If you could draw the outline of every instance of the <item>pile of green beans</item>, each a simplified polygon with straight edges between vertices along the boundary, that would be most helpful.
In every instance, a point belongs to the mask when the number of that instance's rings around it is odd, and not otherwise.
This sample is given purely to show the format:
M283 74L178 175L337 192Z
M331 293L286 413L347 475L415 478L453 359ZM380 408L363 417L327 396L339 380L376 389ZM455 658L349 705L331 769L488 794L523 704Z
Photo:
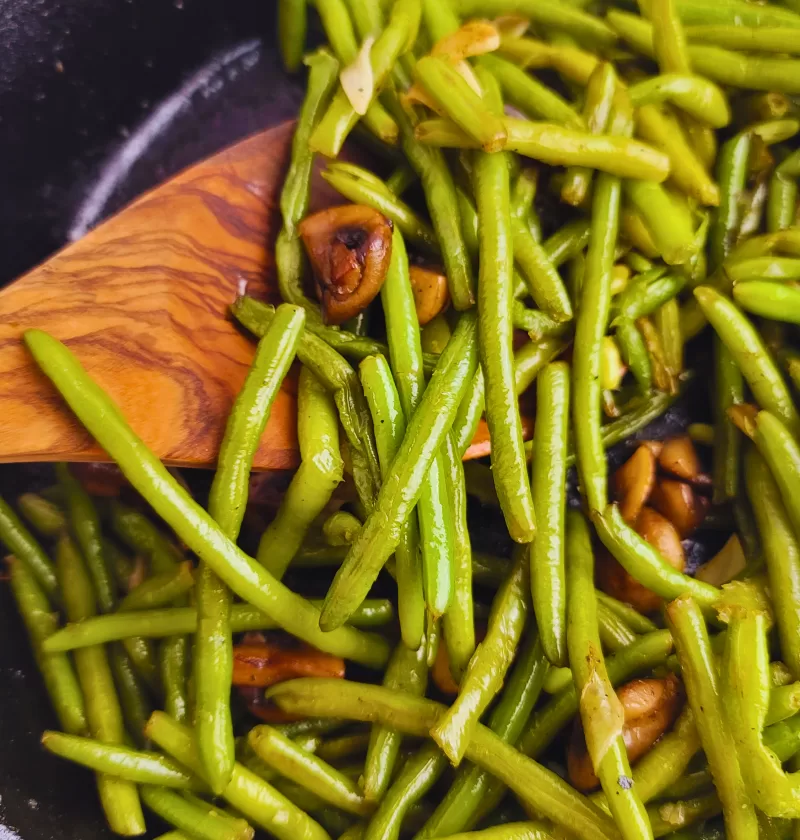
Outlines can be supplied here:
M286 70L308 77L279 204L283 223L274 248L280 306L240 296L230 313L258 344L225 430L209 494L163 467L66 345L34 328L24 332L24 345L63 400L122 473L102 495L79 468L56 465L53 485L0 503L0 540L8 551L8 580L60 729L43 734L45 750L92 771L110 828L125 837L145 833L147 810L174 828L162 840L249 840L258 830L282 840L498 840L800 837L800 100L800 1L786 0L278 0L278 34ZM339 327L307 293L315 286L306 254L313 171L324 156L323 179L346 200L386 219L385 265L371 301ZM683 537L673 490L693 500L698 526L729 541L703 574L687 574L627 502L620 472L612 478L607 449L644 440L651 468L635 486L650 514ZM266 505L250 472L281 384L296 375L299 464L277 502ZM667 458L654 428L677 400L688 406L697 464ZM331 270L348 247L347 281L364 266L357 229L329 236ZM503 534L495 554L481 553L488 517ZM669 685L675 706L638 709ZM306 33L317 29L328 42L306 56ZM369 145L370 168L353 154L359 137ZM639 751L637 740L663 716L663 725ZM636 590L661 606L642 615Z

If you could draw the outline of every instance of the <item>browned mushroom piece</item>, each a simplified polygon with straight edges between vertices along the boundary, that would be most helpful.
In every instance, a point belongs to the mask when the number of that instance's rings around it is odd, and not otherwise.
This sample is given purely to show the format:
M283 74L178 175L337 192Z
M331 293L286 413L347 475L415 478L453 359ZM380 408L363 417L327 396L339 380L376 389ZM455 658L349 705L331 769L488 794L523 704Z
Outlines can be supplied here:
M638 611L644 614L655 612L661 607L663 601L660 597L637 581L605 550L600 550L597 555L596 574L596 584L602 591L632 606ZM678 532L671 522L650 507L642 507L635 529L643 538L657 549L668 563L682 572L685 565L685 555Z
M279 641L274 639L260 642L252 641L235 645L233 649L233 667L232 684L236 686L255 686L262 688L287 680L299 677L314 677L343 678L345 673L345 664L343 659L323 652L309 646L291 641Z
M344 205L324 210L305 218L298 228L313 267L317 293L322 306L323 318L327 324L338 325L355 316L367 307L380 291L390 263L392 242L392 222L377 211L363 205Z
M697 484L706 484L710 483L709 477L703 473L693 442L688 435L670 439L664 442L659 457L659 466L665 471L681 479Z
M410 269L410 278L418 321L423 326L430 322L446 308L449 302L449 294L446 274L438 269L431 267L412 265Z
M662 679L638 679L621 686L616 693L624 708L623 736L629 761L633 764L646 753L673 724L681 710L684 698L680 679L671 674ZM590 791L599 786L599 781L595 773L586 745L580 719L576 719L569 745L567 760L569 777L574 787L585 792Z
M710 507L710 499L696 492L689 483L672 479L661 479L656 484L651 497L651 503L654 508L669 520L677 529L681 538L685 539L701 525Z
M613 480L614 493L620 504L620 511L625 521L632 525L635 524L643 507L647 502L654 487L656 475L656 457L649 445L641 444L632 457L615 472Z

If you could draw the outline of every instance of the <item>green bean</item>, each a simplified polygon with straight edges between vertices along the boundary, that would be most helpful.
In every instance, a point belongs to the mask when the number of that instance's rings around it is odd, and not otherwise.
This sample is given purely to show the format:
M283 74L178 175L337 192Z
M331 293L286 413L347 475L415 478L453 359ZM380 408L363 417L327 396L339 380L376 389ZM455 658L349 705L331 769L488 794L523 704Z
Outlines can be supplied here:
M75 665L83 696L89 732L93 738L107 744L121 744L125 738L122 714L105 650L100 646L95 645L74 653ZM65 534L59 540L57 551L57 567L66 616L70 621L79 622L90 618L96 611L95 593L84 562L71 538ZM109 825L113 831L126 835L144 834L145 826L136 786L126 781L103 774L98 774L97 781L99 796Z
M736 284L748 282L754 280L769 280L779 282L800 280L800 259L770 256L741 260L725 266L725 273L732 283Z
M24 493L17 500L17 504L22 514L42 536L53 537L57 536L66 525L66 518L60 508L54 503L35 493Z
M738 761L731 733L725 725L724 714L729 702L720 695L719 679L715 659L710 645L707 628L699 607L691 597L683 596L668 605L666 614L669 627L675 641L683 679L701 742L710 766L718 794L722 802L727 835L731 837L754 837L758 833L755 810L751 803L742 778L743 762Z
M286 238L300 246L295 228L308 213L313 155L308 146L308 139L314 126L323 112L338 79L339 64L327 50L321 48L306 58L305 63L309 68L306 95L301 108L293 138L291 160L280 198L280 204ZM282 296L287 302L301 305L306 298L300 289L299 301L293 294L286 293L294 288L301 289L300 277L294 279L290 288L286 282L278 283ZM281 272L279 267L279 282L281 279Z
M755 612L735 616L726 634L727 638L721 669L723 698L731 730L740 758L741 768L749 794L759 808L776 817L790 816L796 818L800 810L800 777L797 773L785 774L775 753L763 744L761 735L768 710L770 691L765 617Z
M339 510L327 518L323 524L322 529L323 536L327 544L331 546L347 546L351 544L356 533L361 527L361 520L353 514L343 510Z
M11 506L0 497L0 540L15 557L29 568L39 585L51 601L57 599L58 583L54 566L43 549L21 521Z
M443 57L427 56L417 61L415 68L415 79L438 104L451 119L478 142L479 146L486 152L496 152L503 148L506 140L506 132L500 117L487 108L480 97L449 62Z
M690 62L687 50L687 37L679 17L675 0L652 0L649 16L654 28L654 47L661 74L673 73L688 74L691 70Z
M254 361L232 408L220 449L217 469L209 495L208 512L228 539L236 543L245 511L252 463L270 415L271 406L294 359L305 321L304 309L283 303L277 310L266 334L259 342ZM213 791L219 795L229 782L234 760L234 744L230 705L230 688L233 665L232 637L229 622L231 595L225 584L204 561L200 566L197 583L198 622L195 638L194 674L196 695L195 723L199 750Z
M543 243L544 249L552 263L557 268L583 251L589 241L590 231L590 224L585 220L579 219L567 223Z
M98 772L118 777L136 783L161 785L167 787L185 789L195 786L196 783L189 772L171 759L158 753L136 751L124 746L107 744L87 738L51 731L44 731L40 742L49 752Z
M419 498L422 484L454 420L456 411L477 365L475 342L476 325L473 313L465 313L461 318L416 411L408 424L406 434L394 459L392 469L381 489L375 511L369 516L336 576L325 600L320 621L325 629L340 626L363 600L380 569L396 547L401 536L403 524Z
M643 805L631 776L631 771L623 738L624 708L615 693L607 673L598 630L597 607L594 584L594 560L588 523L581 513L572 510L567 514L566 533L567 551L570 557L568 581L567 643L575 687L580 696L580 714L590 756L607 798L608 805L623 838L644 838L652 835Z
M548 258L543 246L535 241L523 219L511 218L511 226L514 258L527 282L528 290L539 308L559 322L571 320L572 316L572 306L564 284L556 269Z
M27 331L25 341L41 368L54 382L73 410L107 452L116 459L130 483L148 498L156 512L200 559L208 563L239 596L271 614L288 631L327 652L351 657L365 664L379 665L385 662L388 652L386 642L347 627L336 633L323 633L317 626L317 610L304 599L291 592L227 539L217 524L203 511L135 435L105 394L93 383L72 353L58 341L39 331Z
M501 87L506 100L533 118L564 125L576 129L584 128L584 120L565 99L510 62L490 54L481 57L480 64L486 68L495 76Z
M800 291L792 286L784 286L768 281L751 281L734 287L733 298L740 308L753 314L783 322L796 324L800 322Z
M450 0L423 0L423 19L425 27L431 40L434 44L444 37L456 31L460 25L459 19L452 7Z
M592 518L598 535L605 546L628 573L644 586L662 597L670 600L684 594L692 595L703 608L712 608L722 593L718 588L688 576L670 566L657 549L648 543L624 522L617 506L612 504L607 507L604 513L595 512Z
M744 383L742 374L733 356L719 338L715 337L714 343L715 391L714 409L715 415L715 434L713 456L714 500L718 503L735 498L738 492L742 434L729 419L728 413L731 408L744 401Z
M692 256L695 249L694 233L688 206L677 197L673 196L659 184L638 180L627 180L625 184L625 195L641 218L657 249L664 261L671 265L686 263Z
M189 668L189 643L187 637L175 635L164 640L161 645L160 658L161 674L165 697L164 706L166 712L178 722L185 722L190 716L187 680ZM199 617L197 623L199 628L200 622Z
M603 649L609 652L615 652L629 645L635 641L637 635L618 616L603 605L598 603L597 611L598 615L598 629Z
M605 135L594 135L549 123L538 123L507 117L504 121L507 133L506 149L551 165L580 166L597 169L616 176L662 182L670 173L670 161L665 154L652 146L628 138ZM430 119L419 124L416 134L421 143L461 148L476 148L476 143L449 121Z
M512 321L515 328L525 330L533 343L548 337L559 336L566 332L568 325L564 322L556 320L546 313L539 310L528 309L517 300L512 302Z
M793 683L788 685L775 687L770 692L769 706L764 726L769 726L792 717L800 710L800 683Z
M114 643L108 649L109 662L117 691L125 723L133 741L139 747L145 746L144 729L147 720L152 711L152 705L149 697L137 674L131 659L122 644Z
M796 40L796 34L791 28L777 27L715 24L686 27L686 37L691 41L721 47L730 50L740 50L750 52L773 53L799 53L800 47Z
M535 762L523 756L479 723L467 749L466 757L486 769L511 788L530 807L585 840L599 840L616 836L612 822L595 807L554 774ZM285 710L300 714L314 714L318 712L333 716L344 715L354 719L383 722L415 736L425 736L444 710L442 704L390 691L381 687L339 680L299 679L273 686L266 695Z
M363 816L369 813L371 808L355 782L310 752L306 751L290 739L268 726L260 725L251 730L248 736L248 744L256 755L281 774L315 793L325 801L350 813Z
M147 784L141 787L142 801L155 813L167 822L201 840L250 840L255 832L244 820L234 820L223 813L208 810L200 805L166 788Z
M224 797L236 811L280 840L329 840L327 833L314 820L254 773L237 762L234 766L231 781L223 793ZM155 712L148 723L146 733L159 747L193 772L202 777L202 764L192 731L187 727L176 722L161 712Z
M379 455L385 478L405 431L405 420L399 396L388 364L383 356L373 356L361 362L360 371L365 393L373 418ZM425 608L421 562L418 551L419 533L416 517L412 516L404 526L395 553L396 571L398 591L398 610L402 640L409 649L416 650L421 644L424 636Z
M717 47L690 44L687 49L693 72L720 84L754 90L774 91L791 94L800 92L799 62L788 59L749 57ZM650 57L654 57L651 25L645 19L611 9L606 18L608 24L638 52ZM737 8L745 10L755 8L748 4L741 4Z
M510 535L517 542L531 542L535 529L533 502L526 474L521 422L514 385L512 340L513 332L509 308L511 297L511 273L513 262L513 247L510 208L510 188L507 164L504 157L481 154L474 162L474 179L479 218L480 272L478 288L479 342L486 393L486 418L492 443L493 462L498 495ZM502 103L496 101L490 104L496 111Z
M285 69L293 73L299 68L305 47L307 21L306 0L278 0L278 18L279 44Z
M477 16L491 18L499 15L518 14L538 24L568 33L578 40L599 47L613 47L616 39L610 28L600 19L577 8L573 5L559 3L552 0L458 0L457 7L461 16L467 18Z
M599 608L603 608L614 614L621 620L636 634L645 634L657 631L656 625L649 619L625 603L614 598L599 590L596 593Z
M451 432L458 454L462 457L472 442L478 427L480 419L484 411L485 399L485 382L482 369L479 367L468 386L467 392L458 408Z
M728 298L709 286L701 286L694 290L694 294L703 312L739 366L759 405L777 416L795 435L800 431L800 420L791 395L782 376L763 341L753 326Z
M610 63L600 63L591 75L587 83L583 107L583 118L588 129L593 134L603 134L606 130L617 85L616 75ZM591 184L592 170L581 167L572 167L566 172L564 184L561 189L561 200L576 207L581 205L587 198Z
M397 166L386 180L386 186L390 192L399 197L411 187L415 182L417 177L415 172L406 162Z
M515 744L540 694L547 669L547 663L538 634L531 632L527 637L517 657L506 686L488 720L488 727L506 743ZM450 788L414 840L422 840L426 838L449 836L472 825L484 794L495 781L490 773L476 765L469 764L459 768Z
M68 508L70 527L85 559L95 589L98 607L101 612L110 612L116 604L116 596L103 549L99 516L90 497L81 484L72 476L67 465L62 463L56 465L55 470L60 485L64 491Z
M372 727L363 776L364 797L371 802L380 802L388 789L398 762L403 734L394 729L376 724ZM385 687L393 690L406 692L416 696L424 695L428 681L426 652L424 643L416 650L409 650L406 646L401 644L395 650L389 662L383 681Z
M725 95L717 85L701 77L688 73L669 72L637 83L629 88L629 94L636 107L667 102L694 118L708 124L714 128L719 129L729 124L731 120L730 109Z
M370 52L370 60L374 82L373 102L385 83L398 57L415 39L421 13L420 0L400 0L392 6L389 21L375 42ZM345 140L360 118L341 86L335 93L332 101L309 138L309 145L312 150L328 157L337 157Z
M567 362L550 363L542 372L537 382L537 409L531 479L535 508L538 512L539 532L530 549L530 571L534 611L545 651L550 662L555 665L566 665L566 589L564 555L564 522L566 503L563 488L566 477L566 458L568 434L570 376Z
M57 629L57 620L45 593L31 567L14 556L7 561L10 575L10 586L20 614L26 627L38 668L41 674L52 705L61 726L67 733L80 734L88 730L81 688L69 657L61 653L49 653L42 650L43 642Z
M677 296L661 305L654 314L655 324L661 338L664 349L665 361L671 374L677 378L683 370L683 338L680 321L680 309Z
M453 764L457 766L463 758L468 744L481 716L501 687L512 661L526 624L529 608L527 601L530 587L530 563L527 552L519 548L517 558L507 578L494 599L486 636L473 655L460 686L458 696L430 733Z
M304 744L304 748L314 753L324 760L333 763L364 754L368 747L370 732L358 732L353 734L343 735L327 741L321 739L314 739L319 741L319 746L315 749Z
M259 544L258 559L271 573L280 579L298 551L311 525L327 504L333 492L342 480L343 463L339 450L338 420L334 401L311 371L304 367L301 371L298 390L298 436L301 458L301 463L289 486L276 516L263 533Z
M171 609L149 610L100 616L78 623L71 623L47 637L43 644L43 650L47 653L61 652L87 646L121 640L133 636L156 638L194 633L197 628L197 610L193 607L176 607ZM279 627L275 620L256 608L247 604L234 604L231 608L230 621L232 632L237 633L260 630L273 630ZM367 599L353 614L349 622L354 626L369 627L383 626L393 621L394 613L391 602L381 599ZM311 604L320 605L319 600Z
M394 229L391 262L380 294L385 316L391 365L405 418L411 417L419 406L425 386L419 328L408 271L408 263L402 235ZM444 460L441 452L436 455L422 488L417 508L422 559L423 585L426 603L433 615L438 617L446 612L453 594L453 538L452 513L447 492Z
M403 821L412 805L420 800L436 782L447 767L447 758L435 744L427 743L414 755L408 759L400 771L396 779L386 793L368 824L364 834L365 840L395 840L399 837Z
M648 808L647 812L655 837L670 836L680 837L680 829L690 827L716 816L722 812L722 806L716 793L712 793L693 799L677 802L658 803Z
M741 222L742 193L745 189L749 168L749 160L752 143L752 135L748 132L742 132L725 143L722 148L717 168L721 189L720 206L714 217L710 231L709 242L709 253L712 269L718 268L729 254L738 233Z
M447 648L451 672L458 683L475 650L476 643L474 622L472 552L467 516L467 495L463 464L451 433L446 438L442 453L450 506L453 518L453 595L449 606L442 618L442 628Z
M349 172L343 171L340 164L330 163L327 169L322 172L322 177L347 199L355 203L364 204L377 210L392 221L397 228L408 240L426 251L435 253L439 251L435 233L428 223L419 217L409 206L387 191L386 185L382 185L383 189L379 189L368 183L362 178L355 177Z
M591 510L602 510L606 503L607 470L601 435L601 417L600 348L608 323L611 296L610 291L611 273L617 241L621 186L619 178L608 174L598 175L593 197L591 230L582 295L576 325L573 359L573 416L575 420L575 443L582 488ZM630 104L620 101L610 119L610 131L624 135L630 132Z
M343 0L315 0L315 4L328 40L337 58L344 68L355 62L358 56L359 49L350 14ZM396 144L398 133L397 125L378 100L376 100L371 102L363 116L364 125L383 142L391 145Z
M170 570L147 578L134 588L120 601L118 609L122 611L154 609L167 606L174 602L176 598L188 592L194 584L192 565L188 560L177 565L174 570Z
M636 131L638 136L649 142L669 159L670 176L674 184L687 195L698 200L701 204L715 206L719 204L719 189L709 175L704 166L684 137L678 123L662 106L652 105L644 105L636 109Z
M779 488L772 476L766 462L757 451L751 448L747 452L745 458L745 477L748 494L762 540L783 659L796 679L800 673L800 616L797 609L798 585L800 578L800 545L790 523Z
M180 552L145 515L114 500L111 505L111 524L116 533L132 550L149 558L151 572L158 574L173 571L184 559Z
M452 174L441 151L424 146L415 139L415 130L411 120L396 98L391 103L391 111L401 130L401 142L405 155L421 182L429 214L440 245L452 303L456 310L466 310L475 303L473 270L462 229L462 222L457 193Z

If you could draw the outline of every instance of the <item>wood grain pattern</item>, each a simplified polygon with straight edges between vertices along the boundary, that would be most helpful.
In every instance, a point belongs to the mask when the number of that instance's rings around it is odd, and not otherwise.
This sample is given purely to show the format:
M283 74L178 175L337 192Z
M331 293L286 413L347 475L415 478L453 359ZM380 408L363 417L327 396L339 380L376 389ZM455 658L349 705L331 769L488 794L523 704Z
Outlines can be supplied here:
M69 246L0 293L0 461L71 460L107 460L24 350L20 338L24 329L37 326L65 341L90 373L118 404L135 431L167 464L208 467L214 463L229 410L251 363L255 346L227 318L227 307L243 289L262 298L275 298L272 246L280 224L277 202L287 163L293 126L291 122L252 137L187 170L144 196L75 244ZM290 376L276 400L255 464L257 468L290 468L297 464L295 381Z

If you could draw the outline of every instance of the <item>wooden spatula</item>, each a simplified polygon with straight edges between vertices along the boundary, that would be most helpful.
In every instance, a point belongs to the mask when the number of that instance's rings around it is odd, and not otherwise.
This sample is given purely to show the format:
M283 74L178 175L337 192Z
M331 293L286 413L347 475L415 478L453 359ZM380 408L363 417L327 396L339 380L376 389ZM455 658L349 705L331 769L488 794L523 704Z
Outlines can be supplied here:
M94 379L112 396L136 432L165 463L178 466L213 467L230 409L251 363L255 345L231 322L226 309L238 294L245 292L278 303L272 248L280 226L278 198L288 162L293 123L287 123L254 136L186 170L142 197L87 235L0 292L0 462L55 461L101 461L109 459L77 422L23 347L22 331L36 326L67 342ZM297 465L295 377L289 376L276 400L254 464L255 469L288 469ZM319 177L314 179L312 210L342 202ZM467 458L489 454L488 433L483 423Z

